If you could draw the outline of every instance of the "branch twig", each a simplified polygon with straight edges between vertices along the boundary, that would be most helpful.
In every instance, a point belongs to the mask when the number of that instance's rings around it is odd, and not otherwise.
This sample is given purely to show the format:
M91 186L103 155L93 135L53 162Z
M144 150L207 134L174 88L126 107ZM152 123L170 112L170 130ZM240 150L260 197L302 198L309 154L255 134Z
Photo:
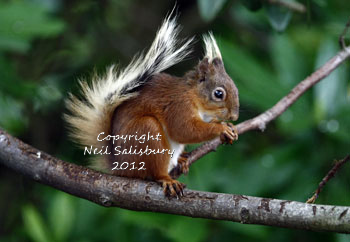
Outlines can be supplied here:
M164 196L162 189L157 183L114 176L100 173L91 169L62 161L36 149L9 135L0 129L0 163L34 180L106 207L119 207L132 210L158 212L202 218L231 221L250 224L257 224L282 227L321 231L330 231L342 233L350 233L350 207L322 205L315 205L291 201L247 196L196 191L185 189L182 199L169 199Z
M259 129L264 132L267 124L271 121L275 119L279 116L289 107L306 91L321 80L326 77L350 56L350 47L346 47L317 70L308 77L295 86L288 95L284 97L271 108L254 118L243 122L237 125L238 134L242 134L250 130ZM213 140L206 143L194 150L189 153L188 163L191 165L206 154L217 149L218 146L222 144L221 140L217 138ZM179 167L175 167L171 172L172 177L177 177L181 175Z
M302 4L298 2L294 1L276 0L264 0L270 4L279 5L289 9L293 11L301 13L305 13L306 11L306 7Z
M342 160L337 162L322 180L319 184L319 185L313 196L306 201L306 203L314 203L318 197L323 188L331 178L333 178L338 171L339 170L340 170L343 165L350 160L350 155L348 155Z
M341 48L345 49L346 48L345 37L350 27L350 17L342 33L339 38L339 43Z

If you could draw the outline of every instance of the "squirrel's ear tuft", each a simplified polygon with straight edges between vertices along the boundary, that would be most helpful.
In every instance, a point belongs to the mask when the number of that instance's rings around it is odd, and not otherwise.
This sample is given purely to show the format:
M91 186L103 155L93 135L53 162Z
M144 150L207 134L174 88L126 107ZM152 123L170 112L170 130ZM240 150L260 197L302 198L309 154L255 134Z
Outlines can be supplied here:
M203 60L202 59L198 65L198 71L200 75L204 75L208 73L209 65L209 61L207 57L206 56Z
M212 33L210 32L207 34L203 35L203 39L205 46L205 57L207 57L210 63L211 62L217 58L221 60L222 58L221 53L214 37Z

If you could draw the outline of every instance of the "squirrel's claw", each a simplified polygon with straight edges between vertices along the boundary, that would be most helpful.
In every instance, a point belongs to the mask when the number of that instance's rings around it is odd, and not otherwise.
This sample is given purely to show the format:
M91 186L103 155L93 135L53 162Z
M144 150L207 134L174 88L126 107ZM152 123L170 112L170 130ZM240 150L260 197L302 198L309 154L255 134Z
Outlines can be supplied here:
M224 131L221 133L220 138L223 143L227 143L232 144L234 140L235 141L238 140L238 134L237 129L233 124L229 123L223 123L224 127Z
M177 196L178 197L184 196L183 195L183 187L180 185L179 187L178 185L174 183L175 184L172 184Z
M234 137L234 141L238 140L238 131L236 126L231 123L225 123L232 129Z
M163 193L164 191L165 196L170 197L175 197L179 198L183 196L183 190L185 187L185 185L180 182L176 180L171 179L167 180L169 179L162 181Z

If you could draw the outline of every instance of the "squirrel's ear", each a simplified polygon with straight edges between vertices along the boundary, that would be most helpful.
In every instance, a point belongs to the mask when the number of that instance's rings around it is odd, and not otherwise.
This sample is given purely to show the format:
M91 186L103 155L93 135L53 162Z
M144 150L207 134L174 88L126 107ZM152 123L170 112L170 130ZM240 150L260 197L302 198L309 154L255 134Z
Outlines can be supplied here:
M212 64L216 67L223 67L223 63L221 59L219 58L214 58L212 62Z
M198 71L201 75L205 75L207 72L208 74L209 64L208 58L204 57L206 58L203 58L202 62L201 60L198 66Z

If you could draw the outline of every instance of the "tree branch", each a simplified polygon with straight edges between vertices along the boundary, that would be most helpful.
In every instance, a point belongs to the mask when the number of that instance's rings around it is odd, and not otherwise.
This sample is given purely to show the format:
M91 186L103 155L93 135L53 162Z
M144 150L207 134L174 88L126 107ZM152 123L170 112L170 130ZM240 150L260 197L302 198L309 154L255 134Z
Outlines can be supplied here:
M242 223L267 225L281 227L323 231L330 231L344 233L350 233L350 207L321 205L314 205L292 201L254 197L239 195L195 191L186 189L181 199L170 199L165 197L160 186L154 182L149 182L104 174L84 167L62 161L36 149L11 136L0 129L0 163L39 182L107 207L119 207L132 210L168 213L200 218L234 221Z
M318 197L323 188L328 182L330 179L334 177L336 173L340 170L343 165L350 160L350 155L348 155L342 160L337 162L322 180L319 184L317 189L312 197L307 200L306 203L314 203Z
M248 131L256 129L265 130L267 124L278 117L300 97L304 93L310 88L321 80L326 77L350 56L350 47L346 47L317 70L308 77L302 81L290 91L290 93L275 104L274 106L263 113L252 119L247 120L237 125L238 134L242 134ZM222 144L220 137L213 140L205 143L201 146L194 150L189 153L188 162L189 166L208 153L216 150L218 146ZM179 177L181 174L179 167L175 167L170 173L174 177Z
M103 206L114 206L134 210L169 213L194 217L224 220L253 224L259 224L290 228L330 231L345 233L350 233L350 207L319 205L315 205L298 202L238 195L203 192L185 189L183 198L179 200L165 198L160 186L155 183L103 174L93 170L62 161L32 147L9 135L0 129L0 163L41 183L48 185L76 196L92 201ZM269 110L254 118L241 123L237 126L239 134L255 129L264 130L267 124L281 114L291 105L308 89L329 74L350 56L350 49L348 46L310 76L300 83L285 97ZM218 138L203 145L190 153L189 162L192 163L209 152L216 149L221 143Z

